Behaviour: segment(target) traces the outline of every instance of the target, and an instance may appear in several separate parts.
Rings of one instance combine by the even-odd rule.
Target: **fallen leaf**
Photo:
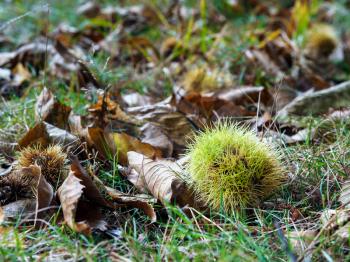
[[[22,174],[22,178],[25,179],[33,179],[32,186],[33,193],[36,198],[36,213],[35,220],[37,217],[41,218],[45,212],[47,207],[49,207],[52,201],[53,197],[53,189],[51,185],[47,182],[45,178],[41,173],[41,168],[37,165],[31,165],[28,167],[23,167],[19,172],[23,173]],[[35,221],[36,225],[37,221]]]
[[[106,186],[95,174],[93,178],[99,189],[108,195],[112,200],[114,202],[120,206],[129,206],[140,209],[151,219],[152,223],[156,221],[156,214],[152,205],[151,202],[155,202],[149,197],[148,197],[137,195],[130,195],[119,191],[113,188]]]
[[[171,157],[173,152],[173,144],[160,127],[150,123],[146,123],[140,128],[140,132],[141,130],[143,136],[141,142],[149,144],[154,147],[160,149],[162,152],[162,156],[165,157]]]
[[[47,40],[39,39],[31,43],[28,43],[23,45],[15,51],[10,53],[0,53],[0,57],[3,57],[0,60],[0,66],[9,65],[12,69],[19,63],[26,67],[30,66],[36,69],[44,68],[45,64],[45,55],[49,56],[54,53],[54,49],[52,45],[45,42]]]
[[[90,234],[93,228],[97,228],[101,230],[106,229],[105,224],[100,211],[100,206],[113,207],[113,205],[103,198],[98,189],[86,172],[77,161],[77,159],[74,159],[72,164],[70,173],[58,190],[57,193],[60,200],[64,216],[64,220],[70,228],[79,233]]]
[[[124,112],[117,103],[113,101],[110,97],[109,93],[105,92],[103,92],[103,93],[99,95],[98,100],[96,104],[90,106],[89,111],[94,121],[94,125],[92,126],[104,128],[111,120],[117,120],[122,121],[128,123],[132,123],[137,124],[134,119],[133,119]]]
[[[315,129],[311,129],[306,128],[306,129],[299,130],[298,132],[292,135],[285,134],[280,131],[268,130],[264,135],[264,139],[268,141],[270,143],[276,143],[276,141],[279,141],[285,144],[291,145],[292,144],[300,143],[313,140],[313,139],[315,135]]]
[[[154,102],[154,98],[150,96],[144,95],[142,95],[136,92],[132,92],[134,93],[124,94],[122,97],[123,101],[130,107],[132,107],[148,105],[152,104]]]
[[[169,103],[170,101],[166,100],[156,104],[146,106],[130,108],[127,109],[127,113],[134,116],[145,124],[151,124],[159,129],[170,141],[173,145],[173,154],[178,155],[182,154],[187,145],[188,141],[193,137],[194,126],[182,113],[176,112],[176,108],[172,107]],[[143,136],[147,138],[147,128],[143,127]]]
[[[45,87],[42,91],[37,99],[35,106],[35,117],[37,121],[44,121],[57,127],[63,129],[67,129],[67,123],[69,115],[71,111],[71,108],[60,103],[56,99],[51,91]]]
[[[102,196],[99,190],[94,182],[87,172],[81,165],[76,157],[74,157],[71,166],[71,170],[77,178],[81,180],[82,181],[80,183],[84,186],[83,191],[84,194],[87,199],[92,202],[98,205],[110,208],[114,208],[114,206]]]
[[[117,149],[112,137],[105,131],[101,128],[97,127],[88,127],[87,130],[86,136],[85,138],[90,146],[96,148],[96,150],[100,153],[99,157],[101,158],[101,157],[105,159],[113,159],[117,152]]]
[[[8,69],[0,69],[0,95],[10,99],[11,95],[22,96],[27,85],[31,77],[31,75],[27,69],[20,63],[17,63],[12,70]]]
[[[198,93],[192,92],[184,96],[177,98],[175,103],[178,110],[184,114],[195,123],[198,127],[202,127],[206,124],[209,124],[221,118],[228,117],[232,117],[236,120],[242,119],[248,116],[255,116],[257,112],[251,112],[246,109],[242,106],[239,106],[230,101],[224,100],[214,96],[213,94],[208,94],[202,95]]]
[[[33,145],[38,144],[45,147],[51,144],[59,144],[66,147],[70,146],[74,147],[79,141],[78,137],[77,137],[62,129],[56,127],[48,123],[44,122],[40,122],[32,128],[20,139],[18,143],[20,147],[24,147]]]
[[[114,141],[117,148],[118,156],[118,160],[121,164],[125,165],[128,163],[128,159],[127,154],[130,151],[135,151],[143,154],[150,158],[154,159],[155,158],[161,157],[162,154],[160,150],[153,147],[150,144],[144,143],[137,139],[125,133],[113,133],[112,136]]]
[[[55,76],[69,81],[71,80],[72,72],[75,72],[78,80],[78,84],[77,86],[79,90],[83,88],[88,89],[100,89],[101,85],[99,82],[89,69],[88,64],[84,61],[84,55],[80,55],[83,57],[79,57],[79,55],[76,55],[59,41],[55,41],[55,56],[51,58],[50,67],[51,71],[55,73]]]
[[[175,162],[164,160],[153,160],[143,155],[136,152],[128,152],[128,157],[129,165],[132,169],[127,178],[137,188],[142,192],[150,193],[157,199],[165,205],[168,203],[175,203],[181,207],[189,206],[197,208],[202,205],[195,198],[194,194],[183,179],[181,179],[181,174],[184,174],[182,168]]]
[[[107,159],[113,159],[114,156],[117,156],[117,161],[123,165],[127,165],[127,155],[126,155],[128,151],[136,151],[144,154],[152,158],[160,157],[162,154],[160,150],[154,147],[149,144],[141,142],[140,140],[125,133],[113,133],[105,131],[103,129],[96,127],[88,127],[87,130],[87,135],[86,139],[91,147],[96,148],[102,158]]]
[[[151,219],[151,223],[157,222],[156,221],[156,214],[153,207],[149,202],[149,199],[144,197],[136,196],[132,196],[121,192],[115,189],[106,186],[105,189],[106,189],[109,196],[115,201],[119,204],[123,204],[124,205],[129,206],[140,209]]]
[[[79,6],[77,10],[77,14],[86,16],[88,18],[93,18],[97,16],[98,16],[101,11],[101,9],[99,5],[94,1],[89,1]]]
[[[14,76],[14,78],[13,80],[16,85],[20,85],[25,81],[29,80],[31,77],[31,75],[29,71],[20,63],[19,63],[13,68],[12,72]]]
[[[272,103],[272,99],[271,95],[267,90],[266,88],[262,87],[254,87],[246,86],[248,87],[231,88],[222,90],[215,92],[215,96],[221,99],[235,103],[237,105],[241,105],[246,106],[251,104],[260,103],[267,105],[268,105]]]
[[[349,106],[350,94],[350,81],[348,81],[321,91],[313,92],[302,95],[298,97],[294,100],[278,113],[278,117],[284,117],[288,115],[308,115],[310,114],[315,115],[319,114],[326,113],[332,108],[334,109]]]
[[[88,234],[92,233],[90,227],[86,221],[76,222],[75,219],[78,206],[78,202],[82,195],[84,186],[80,182],[82,181],[76,177],[72,171],[71,171],[57,192],[59,198],[62,206],[62,210],[64,215],[64,219],[68,226],[75,231],[81,233]]]

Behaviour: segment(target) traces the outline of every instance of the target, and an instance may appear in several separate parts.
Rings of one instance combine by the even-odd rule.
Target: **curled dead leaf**
[[[156,143],[149,141],[150,137],[148,133],[150,128],[156,127],[163,135],[164,140],[166,140],[164,136],[168,138],[173,145],[173,154],[178,155],[184,152],[187,144],[193,135],[194,127],[191,123],[182,113],[176,112],[176,108],[172,107],[169,103],[169,101],[164,101],[157,104],[139,107],[130,108],[126,111],[132,115],[139,120],[145,123],[141,130],[144,138],[147,142],[156,147],[161,149],[164,152],[170,151],[169,146],[165,149],[166,141],[161,147]]]
[[[71,165],[71,170],[77,178],[81,180],[81,184],[84,186],[83,191],[85,197],[95,204],[109,208],[114,208],[114,206],[102,196],[98,188],[91,177],[90,176],[84,168],[82,167],[77,158],[74,158]]]
[[[83,193],[82,189],[85,187],[80,183],[82,181],[76,177],[72,171],[71,171],[66,179],[58,190],[57,192],[62,206],[63,216],[64,214],[64,219],[68,226],[75,231],[80,232],[87,234],[91,233],[89,225],[85,221],[77,222],[75,220],[77,210],[78,206],[78,202],[81,197]]]
[[[156,158],[161,157],[162,154],[160,150],[153,147],[149,144],[141,142],[141,141],[125,133],[114,133],[112,134],[114,142],[117,148],[118,156],[118,160],[121,164],[125,165],[128,163],[127,154],[130,151],[135,151],[143,154],[153,159]]]
[[[89,111],[92,117],[94,122],[94,126],[103,128],[108,123],[112,120],[116,120],[128,123],[132,123],[136,124],[136,121],[125,113],[120,107],[117,103],[110,98],[110,94],[106,92],[104,92],[99,95],[98,100],[96,104],[90,106]]]
[[[148,197],[141,196],[137,195],[136,196],[127,194],[119,191],[113,188],[106,186],[98,177],[94,175],[93,178],[94,181],[100,190],[109,196],[112,200],[114,202],[119,206],[129,206],[140,209],[150,218],[152,223],[156,221],[156,214],[152,205],[151,202],[155,202]]]
[[[149,144],[154,147],[160,149],[162,152],[163,157],[171,157],[173,152],[173,144],[170,140],[169,138],[163,131],[160,127],[150,123],[145,123],[140,129],[143,135],[142,142],[145,143]]]
[[[339,108],[349,106],[350,92],[350,81],[347,81],[335,86],[331,87],[327,89],[315,92],[309,92],[296,98],[281,111],[278,115],[281,117],[288,115],[302,115],[327,113],[331,108]]]
[[[87,130],[87,140],[90,146],[96,148],[103,158],[108,159],[112,159],[117,155],[118,162],[123,165],[127,165],[127,155],[126,155],[128,151],[136,151],[144,154],[151,158],[161,157],[162,153],[160,150],[154,147],[149,144],[141,142],[140,140],[125,133],[110,133],[100,128],[96,127],[89,127]]]
[[[109,196],[115,201],[119,204],[124,204],[122,205],[130,206],[135,208],[140,209],[151,219],[151,223],[157,222],[156,221],[156,215],[155,211],[153,207],[149,202],[147,198],[145,198],[138,196],[132,196],[121,192],[115,189],[105,186],[107,187],[105,187]]]
[[[224,117],[234,117],[235,119],[244,118],[248,116],[255,116],[257,112],[251,112],[246,109],[242,106],[237,105],[233,102],[221,99],[211,94],[202,95],[198,93],[192,92],[184,96],[176,98],[176,102],[175,103],[178,110],[184,114],[195,123],[198,127],[202,127],[206,124]]]
[[[69,114],[70,114],[71,108],[60,103],[56,99],[51,91],[45,87],[42,91],[37,99],[35,106],[35,116],[37,121],[44,121],[57,127],[63,129],[67,129],[67,122]]]
[[[40,122],[32,128],[20,139],[18,143],[20,147],[25,147],[38,144],[45,147],[51,144],[60,144],[66,147],[70,146],[74,147],[78,143],[79,139],[75,136],[64,130],[56,127],[48,123],[44,122]]]
[[[91,179],[81,166],[77,160],[75,159],[72,164],[70,173],[58,190],[57,193],[60,200],[64,217],[64,220],[70,228],[77,232],[87,234],[91,233],[92,229],[97,228],[105,231],[105,224],[100,211],[100,206],[112,207],[112,205],[101,196],[99,191]]]
[[[203,205],[195,197],[193,192],[181,177],[183,175],[183,171],[178,163],[166,160],[153,160],[143,155],[136,152],[128,152],[128,157],[129,165],[132,169],[129,175],[127,175],[127,179],[139,189],[140,191],[150,193],[161,202],[165,205],[168,203],[175,203],[181,207],[189,206],[201,209]]]
[[[53,197],[53,189],[51,185],[46,181],[45,177],[41,173],[41,168],[37,165],[31,165],[28,167],[23,167],[20,172],[23,174],[23,179],[29,179],[30,176],[33,180],[33,183],[32,188],[34,195],[36,198],[36,217],[42,217],[43,211],[46,211],[46,208],[49,207],[52,201]]]
[[[247,87],[232,88],[221,90],[215,93],[215,97],[216,96],[220,99],[221,99],[233,102],[237,105],[243,105],[245,106],[250,104],[261,103],[268,105],[272,102],[272,98],[270,94],[265,87],[255,87],[245,86]]]

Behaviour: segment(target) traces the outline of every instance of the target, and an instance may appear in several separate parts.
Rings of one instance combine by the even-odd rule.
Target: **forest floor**
[[[0,179],[18,175],[10,184],[0,181],[0,261],[178,261],[349,261],[350,199],[350,34],[350,1],[190,1],[151,0],[147,1],[68,1],[9,0],[0,2]],[[251,127],[259,137],[276,145],[281,156],[285,181],[273,194],[255,206],[242,208],[235,213],[213,210],[204,212],[168,199],[154,188],[139,185],[132,178],[134,170],[140,177],[145,171],[137,170],[128,151],[135,151],[149,157],[154,165],[165,159],[176,161],[182,158],[190,141],[197,132],[216,124],[222,119]],[[59,144],[67,155],[58,173],[70,172],[66,180],[52,182],[40,167],[46,179],[36,178],[37,183],[23,186],[22,174],[27,167],[20,161],[26,147],[43,153],[47,145]],[[30,164],[30,176],[35,177],[34,165],[41,163],[37,160]],[[169,185],[172,196],[178,193]]]

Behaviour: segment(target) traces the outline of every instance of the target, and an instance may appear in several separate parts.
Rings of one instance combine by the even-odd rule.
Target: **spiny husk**
[[[283,181],[283,174],[279,159],[279,152],[258,139],[254,133],[246,129],[227,123],[220,123],[212,129],[208,128],[194,139],[188,150],[189,161],[187,170],[190,175],[190,181],[198,197],[205,202],[211,207],[216,210],[222,209],[229,213],[240,208],[258,204],[260,200],[271,194]]]
[[[313,26],[307,34],[306,41],[306,51],[307,55],[315,59],[328,58],[333,52],[339,44],[339,40],[335,30],[332,26],[324,24],[318,24]]]
[[[13,170],[9,173],[0,177],[0,204],[3,205],[21,199],[26,198],[30,198],[34,197],[33,189],[35,177],[25,172],[22,172],[22,170],[17,168]]]
[[[53,145],[46,148],[43,148],[39,146],[29,147],[26,148],[21,151],[18,159],[18,163],[19,167],[28,167],[31,165],[36,164],[41,167],[41,171],[47,181],[53,185],[56,185],[59,181],[63,181],[64,177],[60,177],[66,173],[63,172],[64,166],[67,156],[63,151],[61,146],[57,145]]]

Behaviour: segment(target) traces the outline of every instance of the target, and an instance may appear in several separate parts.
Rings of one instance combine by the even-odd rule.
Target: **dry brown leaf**
[[[97,127],[91,127],[87,128],[87,135],[86,139],[89,145],[89,146],[93,147],[100,153],[99,157],[101,158],[101,157],[105,159],[113,158],[117,151],[117,149],[111,136],[101,128]]]
[[[52,201],[54,193],[53,190],[52,186],[47,182],[45,178],[41,173],[41,168],[37,165],[30,165],[29,167],[25,167],[21,168],[20,172],[22,173],[22,178],[25,179],[33,179],[32,186],[33,193],[36,198],[36,216],[38,217],[42,217],[42,211],[46,211],[46,208],[49,207]]]
[[[81,180],[81,182],[80,182],[84,187],[83,192],[85,197],[90,201],[100,206],[102,206],[110,208],[114,208],[114,206],[102,196],[97,187],[90,176],[84,168],[82,167],[77,158],[74,158],[71,165],[71,170],[77,178]]]
[[[305,94],[300,96],[295,99],[277,114],[281,117],[285,117],[287,115],[307,115],[311,114],[315,115],[318,114],[327,113],[331,109],[345,107],[349,106],[350,94],[350,81],[348,81],[321,91],[313,92],[309,92]]]
[[[132,50],[135,56],[141,54],[141,57],[146,51],[150,51],[152,52],[148,52],[148,59],[152,58],[152,61],[157,61],[160,56],[158,49],[156,48],[150,40],[144,37],[140,36],[135,36],[131,37],[124,37],[119,40],[120,46],[126,49]]]
[[[57,127],[63,129],[67,129],[67,122],[71,109],[70,107],[62,104],[58,102],[50,90],[45,87],[37,99],[35,106],[35,116],[37,121],[44,121]]]
[[[84,117],[77,115],[72,112],[71,112],[68,119],[69,128],[72,134],[77,136],[81,138],[86,138],[87,136],[87,131],[88,133],[87,126],[86,128],[83,124],[83,121]]]
[[[16,85],[20,85],[24,82],[30,79],[31,77],[31,75],[29,71],[24,67],[22,63],[19,63],[13,68],[12,72],[14,76],[14,78],[13,80]]]
[[[47,43],[41,39],[30,43],[28,43],[23,45],[15,51],[10,53],[1,54],[2,59],[0,59],[0,66],[7,65],[9,64],[12,69],[19,63],[25,66],[30,65],[35,68],[44,68],[45,62],[45,55],[50,55],[55,51],[52,45]]]
[[[97,16],[98,16],[101,11],[100,5],[98,4],[94,1],[89,1],[79,6],[77,10],[77,14],[85,16],[88,18],[93,18]]]
[[[112,120],[117,120],[128,123],[136,123],[134,119],[133,119],[129,116],[121,109],[119,105],[110,98],[110,94],[106,92],[103,92],[103,93],[99,95],[98,100],[96,104],[90,106],[89,111],[92,116],[94,122],[94,126],[104,128],[108,122],[109,123]]]
[[[176,106],[178,110],[186,115],[190,119],[199,127],[203,127],[203,124],[208,124],[213,121],[215,121],[223,117],[234,117],[235,119],[244,118],[248,116],[255,116],[256,112],[249,111],[242,106],[237,105],[230,101],[224,100],[214,96],[213,94],[202,95],[198,93],[192,92],[185,96],[178,98],[176,102]]]
[[[127,153],[130,151],[135,151],[143,154],[152,159],[157,158],[162,156],[162,154],[160,150],[153,147],[150,144],[144,143],[137,139],[125,133],[113,133],[112,136],[115,144],[117,148],[118,156],[118,160],[121,164],[126,165],[127,165],[128,161]]]
[[[273,99],[273,108],[272,108],[274,112],[282,109],[288,104],[296,98],[298,94],[297,90],[296,90],[292,88],[286,87],[282,86],[284,87],[276,87],[272,88],[269,90]]]
[[[172,107],[169,103],[169,101],[164,101],[153,105],[131,108],[129,108],[127,112],[146,124],[151,124],[159,128],[164,135],[169,138],[170,142],[173,144],[173,152],[176,156],[182,153],[186,147],[188,142],[193,135],[194,128],[190,121],[182,114],[178,112],[176,112],[176,108]],[[146,130],[147,132],[147,128],[143,128],[143,136],[147,137]],[[164,147],[160,149],[165,150]]]
[[[162,156],[166,158],[167,157],[171,157],[173,152],[173,144],[160,127],[150,123],[145,123],[140,129],[143,135],[142,142],[145,143],[149,144],[154,147],[160,149],[162,152]]]
[[[216,92],[215,95],[216,96],[220,99],[221,99],[233,102],[237,105],[241,105],[246,106],[251,104],[260,103],[267,105],[268,105],[272,102],[272,98],[270,94],[265,87],[254,87],[246,86],[248,87],[230,88],[221,90]]]
[[[140,209],[151,219],[151,223],[156,221],[156,215],[153,207],[151,203],[151,202],[155,202],[149,197],[148,197],[137,195],[130,195],[119,191],[110,187],[104,185],[102,181],[97,177],[94,174],[93,178],[99,189],[109,196],[113,201],[114,202],[120,206],[129,206]]]
[[[126,103],[128,107],[132,107],[148,105],[154,103],[155,99],[156,98],[146,95],[142,95],[137,92],[134,92],[132,93],[125,94],[122,96],[122,100]]]
[[[52,125],[45,122],[40,122],[32,128],[22,137],[18,143],[20,147],[24,147],[39,144],[45,147],[51,144],[60,144],[64,146],[74,146],[79,142],[79,138],[62,129],[60,129]]]
[[[121,192],[115,189],[106,186],[105,189],[106,189],[109,196],[115,201],[119,204],[123,204],[124,205],[129,206],[140,209],[151,219],[151,223],[157,222],[156,221],[156,215],[155,211],[153,207],[149,202],[149,198],[142,197],[138,196],[132,196]]]
[[[102,215],[100,211],[100,206],[113,207],[113,205],[103,198],[95,184],[86,172],[81,166],[79,162],[75,159],[72,164],[70,173],[58,190],[57,193],[60,200],[65,221],[70,228],[77,232],[86,234],[90,234],[93,228],[105,229],[105,223],[102,218]]]
[[[75,176],[73,171],[71,171],[57,192],[59,198],[62,206],[62,210],[64,215],[64,219],[68,226],[75,231],[87,234],[91,233],[90,226],[85,222],[87,221],[76,222],[76,214],[79,200],[83,194],[83,190],[84,186],[80,182],[82,181]]]
[[[109,133],[100,128],[96,127],[88,127],[87,130],[87,136],[86,140],[90,146],[96,148],[101,155],[104,159],[110,159],[117,155],[118,162],[123,165],[127,165],[127,155],[126,155],[128,151],[136,151],[144,154],[152,158],[160,157],[162,154],[160,150],[154,147],[149,144],[141,142],[140,140],[125,133]]]
[[[175,162],[164,160],[157,160],[155,161],[143,155],[136,152],[128,152],[128,157],[129,165],[132,169],[131,173],[126,178],[137,187],[140,191],[150,193],[161,202],[165,205],[168,203],[175,203],[182,207],[186,206],[186,205],[199,208],[200,206],[194,197],[194,193],[190,190],[185,181],[180,178],[180,177],[183,172],[182,168]]]
[[[288,135],[283,133],[279,131],[269,130],[265,133],[265,135],[264,139],[265,139],[271,143],[276,143],[276,141],[279,141],[285,144],[289,145],[304,142],[308,140],[312,140],[314,138],[315,134],[315,129],[304,129],[300,130],[296,133],[292,135]]]
[[[176,163],[170,161],[164,160],[153,161],[153,160],[141,154],[134,152],[128,152],[128,158],[129,166],[135,171],[128,175],[128,180],[136,186],[141,192],[150,193],[156,198],[160,200],[164,204],[170,202],[172,195],[171,184],[174,180],[178,178],[177,174],[182,171]]]
[[[0,79],[1,83],[0,88],[0,95],[5,97],[10,98],[10,96],[16,94],[14,95],[20,96],[22,95],[29,80],[30,80],[31,76],[30,72],[20,63],[17,63],[12,70],[8,69],[0,69]]]

